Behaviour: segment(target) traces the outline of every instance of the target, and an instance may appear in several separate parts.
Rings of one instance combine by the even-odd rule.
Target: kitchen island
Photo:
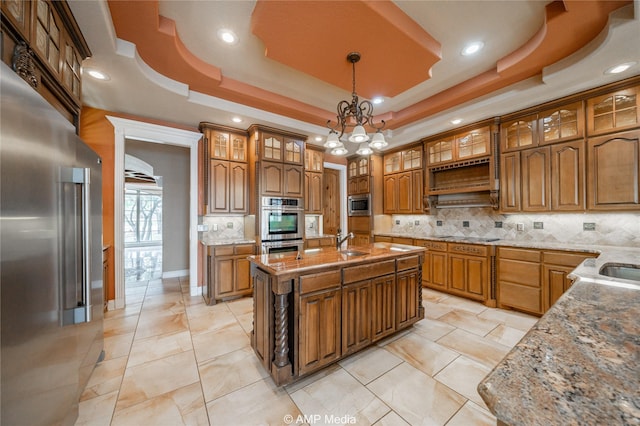
[[[278,386],[290,383],[358,351],[383,338],[408,327],[423,318],[421,275],[425,249],[421,247],[388,243],[375,243],[365,246],[351,247],[347,250],[337,250],[333,248],[319,248],[297,253],[251,256],[251,275],[253,284],[254,316],[252,336],[252,346],[263,366],[267,369]]]

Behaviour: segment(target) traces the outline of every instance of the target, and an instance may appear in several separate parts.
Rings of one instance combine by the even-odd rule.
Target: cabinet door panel
[[[299,357],[299,374],[303,374],[316,369],[333,361],[341,355],[340,346],[340,307],[340,289],[302,297],[300,301]]]
[[[583,140],[551,146],[551,182],[552,210],[556,211],[579,211],[584,210],[585,206],[584,195],[585,188],[584,181],[585,155]]]
[[[398,194],[397,213],[411,213],[413,209],[412,208],[412,181],[411,172],[399,174],[397,179],[398,183]]]
[[[595,138],[588,141],[588,151],[589,165],[588,169],[589,183],[588,201],[590,209],[599,210],[625,210],[638,209],[640,205],[640,131],[622,133],[612,137],[605,137]]]
[[[521,153],[522,163],[522,211],[546,211],[550,209],[550,186],[549,181],[550,173],[549,150],[546,148],[524,151]]]
[[[238,163],[230,163],[229,201],[229,211],[233,213],[246,213],[248,210],[247,198],[248,186],[248,170],[246,164]]]
[[[485,290],[488,283],[486,282],[487,272],[487,264],[485,259],[467,258],[466,276],[467,280],[466,291],[479,296],[485,296]]]
[[[411,194],[412,204],[412,209],[414,213],[423,213],[423,174],[422,170],[416,170],[411,172],[412,176]]]
[[[209,205],[209,213],[220,213],[229,212],[229,206],[228,202],[229,198],[229,166],[228,162],[216,160],[211,160],[209,190],[210,188]]]
[[[438,287],[443,288],[447,288],[447,261],[448,255],[445,253],[435,253],[431,253],[430,281],[432,285]]]
[[[384,212],[389,214],[397,212],[399,194],[398,193],[398,181],[396,175],[389,176],[385,176],[384,179]]]
[[[342,305],[342,322],[343,326],[342,335],[342,351],[343,355],[353,352],[367,345],[371,342],[371,285],[369,280],[364,282],[355,284],[343,288]]]
[[[261,182],[262,188],[263,195],[283,195],[284,191],[283,182],[283,164],[264,162],[261,168],[262,170]]]
[[[462,292],[465,291],[466,272],[465,269],[465,259],[455,256],[449,256],[449,288],[451,288]]]
[[[218,284],[219,296],[223,297],[234,291],[234,263],[233,259],[215,259],[215,279]]]
[[[377,340],[395,331],[396,307],[396,302],[395,279],[394,275],[388,275],[372,280],[372,339]]]
[[[251,290],[250,264],[249,260],[244,257],[235,259],[235,291],[239,292]]]
[[[303,197],[304,191],[304,173],[302,167],[292,165],[284,164],[284,196],[291,197],[297,197],[295,198]]]
[[[397,289],[397,327],[401,327],[418,319],[418,308],[419,304],[418,297],[418,274],[417,269],[400,274],[398,274],[396,287]]]
[[[504,212],[513,212],[521,210],[520,169],[520,152],[505,154],[501,155],[500,174],[500,196],[501,210]]]

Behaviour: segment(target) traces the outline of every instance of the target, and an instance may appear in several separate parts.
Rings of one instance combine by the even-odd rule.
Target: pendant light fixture
[[[348,141],[359,144],[358,153],[365,152],[370,155],[371,148],[380,149],[388,145],[381,130],[385,125],[385,121],[381,119],[379,125],[373,124],[373,106],[371,102],[367,100],[360,101],[356,92],[355,64],[360,60],[361,56],[359,52],[352,52],[347,55],[347,59],[352,65],[352,98],[351,102],[344,100],[340,101],[337,106],[337,122],[334,126],[329,119],[326,126],[331,129],[324,147],[336,149],[334,145],[340,141],[340,139],[348,128],[353,128],[352,133],[348,137]],[[372,141],[367,147],[366,144],[370,138],[366,131],[365,126],[370,126],[376,130]]]

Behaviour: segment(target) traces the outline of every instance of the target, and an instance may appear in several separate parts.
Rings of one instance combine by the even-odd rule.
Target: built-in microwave
[[[352,195],[348,196],[348,216],[371,216],[371,199],[370,194],[359,194],[357,195]]]
[[[261,238],[262,242],[289,240],[302,240],[304,237],[304,206],[303,199],[264,197],[262,198],[261,219]]]

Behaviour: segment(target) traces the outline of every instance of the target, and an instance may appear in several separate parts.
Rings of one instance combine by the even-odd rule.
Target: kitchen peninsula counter
[[[365,246],[352,247],[341,251],[328,247],[306,250],[302,252],[270,255],[258,255],[250,257],[254,299],[254,327],[252,333],[252,345],[256,354],[277,385],[287,384],[356,352],[385,337],[409,326],[423,318],[421,275],[425,249],[420,247],[388,243],[376,243]]]
[[[640,286],[637,281],[606,277],[599,273],[605,263],[628,264],[640,264],[640,249],[612,249],[597,258],[585,260],[571,275],[576,281],[570,288],[478,386],[479,393],[499,422],[510,425],[587,424],[640,424],[640,355],[639,319],[640,315]]]

